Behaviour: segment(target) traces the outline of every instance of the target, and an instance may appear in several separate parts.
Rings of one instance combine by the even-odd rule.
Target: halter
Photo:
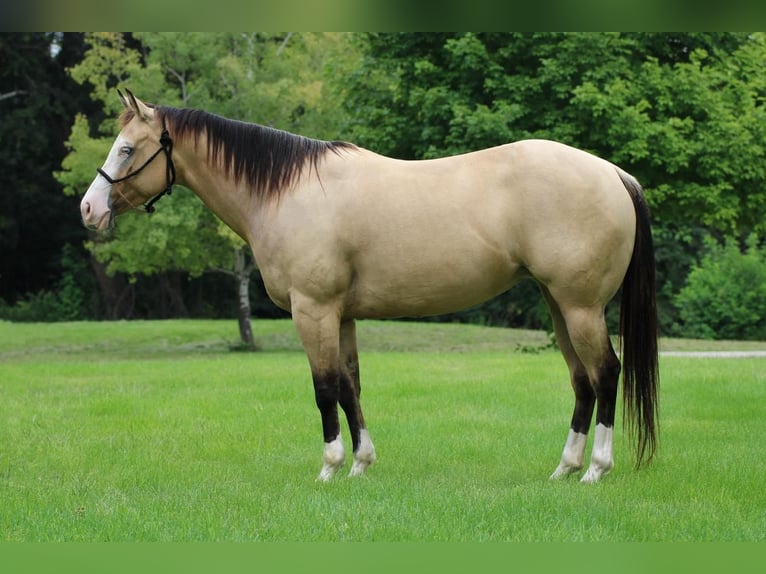
[[[125,176],[115,179],[110,176],[101,168],[97,168],[97,172],[107,180],[112,185],[116,183],[124,181],[137,175],[143,170],[163,151],[166,156],[166,180],[167,184],[165,189],[153,198],[144,206],[147,213],[153,213],[155,210],[154,205],[162,196],[171,194],[176,175],[175,168],[171,157],[173,146],[173,142],[163,122],[163,130],[159,139],[161,147],[151,156],[136,170],[129,173]]]

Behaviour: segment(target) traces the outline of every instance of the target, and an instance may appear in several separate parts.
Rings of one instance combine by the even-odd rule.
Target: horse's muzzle
[[[81,214],[83,223],[86,228],[96,231],[104,231],[111,228],[113,223],[112,211],[108,210],[96,213],[91,203],[88,201],[83,200],[81,204]]]

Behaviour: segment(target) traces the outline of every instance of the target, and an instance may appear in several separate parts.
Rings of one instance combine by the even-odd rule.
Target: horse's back
[[[376,235],[376,243],[385,246],[392,242],[391,233],[395,233],[403,247],[408,246],[431,258],[431,251],[449,251],[458,257],[473,258],[497,264],[503,259],[511,267],[523,267],[540,276],[569,262],[584,266],[601,257],[598,246],[605,245],[617,251],[621,261],[631,252],[634,232],[634,208],[613,164],[581,150],[548,140],[523,140],[518,142],[466,154],[433,160],[404,162],[377,157],[370,171],[376,174],[371,184],[355,190],[360,204],[359,213],[366,213],[369,218],[359,236]]]

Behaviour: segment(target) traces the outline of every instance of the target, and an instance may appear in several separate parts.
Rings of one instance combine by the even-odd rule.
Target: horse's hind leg
[[[606,351],[600,362],[594,381],[597,400],[595,433],[590,462],[588,469],[582,478],[582,482],[596,482],[605,474],[612,470],[614,465],[613,450],[613,438],[618,382],[621,369],[620,362],[607,336],[606,341]]]
[[[609,339],[602,306],[562,309],[570,341],[574,350],[585,369],[587,376],[596,398],[596,427],[589,468],[581,480],[585,482],[595,482],[612,469],[614,464],[613,453],[613,434],[618,381],[620,370],[620,363]]]
[[[585,367],[575,351],[570,338],[566,323],[558,305],[545,287],[540,287],[549,308],[558,345],[569,368],[572,387],[575,395],[575,404],[569,431],[559,464],[550,478],[555,479],[562,478],[578,471],[583,467],[587,438],[596,401],[596,395],[592,387]]]
[[[340,331],[340,404],[346,415],[353,444],[354,461],[350,472],[350,476],[362,475],[368,466],[374,462],[376,457],[374,447],[366,427],[360,404],[360,379],[355,324],[352,319],[341,324]]]

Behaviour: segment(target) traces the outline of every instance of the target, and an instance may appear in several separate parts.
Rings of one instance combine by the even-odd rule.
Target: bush
[[[15,322],[49,322],[79,320],[91,318],[88,308],[86,292],[87,292],[88,271],[85,262],[78,259],[74,250],[70,245],[65,245],[62,251],[61,262],[62,274],[53,291],[44,290],[37,293],[28,295],[11,306],[0,298],[0,319],[9,320]]]
[[[729,241],[722,245],[709,241],[707,251],[699,264],[693,268],[676,300],[680,315],[684,335],[688,337],[719,339],[766,340],[766,252],[758,247],[756,237],[750,237],[745,250],[741,251],[735,241]]]

